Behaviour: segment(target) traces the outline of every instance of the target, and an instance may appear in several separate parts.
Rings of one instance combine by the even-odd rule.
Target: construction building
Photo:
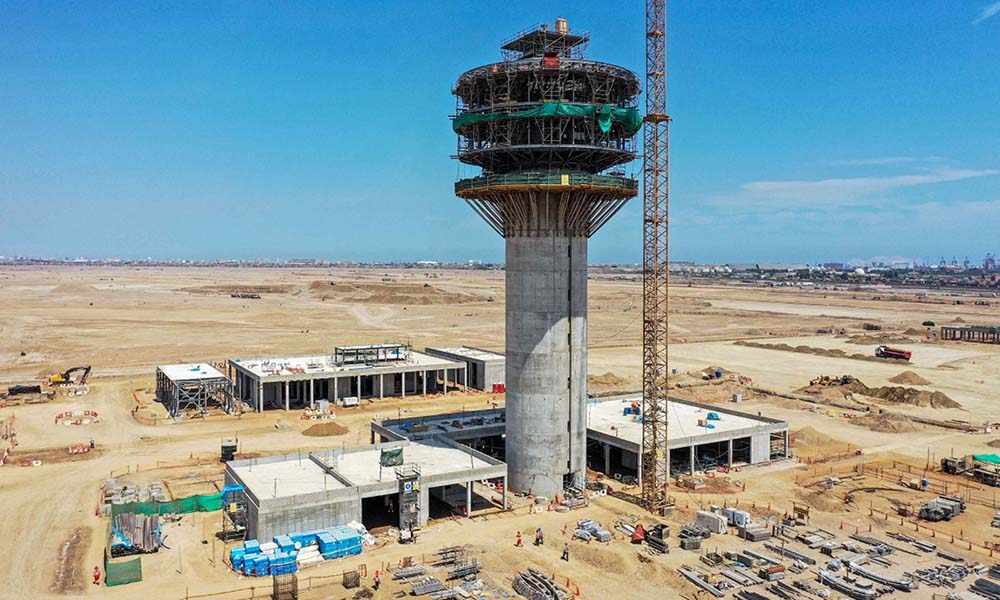
[[[244,359],[229,359],[228,364],[229,375],[235,382],[235,398],[259,411],[269,408],[285,409],[313,407],[322,400],[336,404],[348,404],[363,399],[445,392],[466,386],[466,364],[415,351],[404,344],[374,344],[350,346],[337,346],[332,355]]]
[[[552,27],[542,25],[523,32],[501,44],[503,60],[464,72],[452,89],[457,99],[453,129],[458,135],[458,161],[483,170],[479,176],[458,180],[454,189],[506,242],[506,452],[512,490],[550,496],[561,493],[566,485],[582,486],[585,481],[586,454],[587,348],[587,241],[638,192],[638,183],[621,168],[636,158],[635,137],[643,122],[636,105],[641,86],[636,74],[622,67],[586,59],[589,35],[572,31],[562,18]]]
[[[941,332],[940,339],[945,340],[1000,344],[1000,326],[954,325],[956,326],[941,326]]]
[[[455,347],[425,348],[425,354],[454,361],[460,361],[466,363],[466,372],[469,388],[484,391],[502,391],[505,386],[505,357],[501,354],[467,346],[459,346]]]
[[[156,372],[156,399],[163,404],[171,416],[176,417],[183,411],[190,410],[205,411],[210,404],[221,406],[227,413],[233,409],[233,385],[231,379],[211,365],[204,363],[158,365]]]
[[[502,462],[442,436],[415,442],[400,439],[376,445],[247,459],[225,463],[225,484],[244,485],[246,497],[246,537],[254,539],[270,539],[274,536],[315,530],[357,521],[371,528],[388,525],[402,529],[422,527],[431,517],[446,517],[457,514],[471,516],[474,510],[495,505],[506,506],[506,467]]]
[[[787,422],[740,412],[715,405],[708,405],[672,398],[668,401],[669,421],[669,456],[673,474],[692,473],[713,468],[759,464],[788,457],[790,453]],[[590,402],[586,405],[588,466],[609,476],[620,475],[641,476],[640,456],[642,429],[640,417],[641,395],[629,395]],[[503,442],[508,430],[509,409],[488,409],[399,419],[389,419],[372,423],[372,442],[405,439],[415,441],[448,438],[503,461],[511,446]]]

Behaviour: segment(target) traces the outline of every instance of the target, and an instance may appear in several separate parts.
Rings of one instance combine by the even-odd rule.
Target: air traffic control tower
[[[586,471],[587,331],[587,242],[638,190],[637,180],[625,176],[622,166],[636,158],[635,136],[643,121],[636,105],[641,83],[634,73],[622,67],[586,59],[588,34],[571,32],[563,18],[552,27],[543,25],[520,33],[501,45],[503,60],[462,73],[453,89],[458,105],[452,129],[459,135],[457,159],[483,171],[479,176],[457,181],[455,191],[506,241],[506,459],[511,490],[549,496],[561,493],[566,485],[583,485]]]

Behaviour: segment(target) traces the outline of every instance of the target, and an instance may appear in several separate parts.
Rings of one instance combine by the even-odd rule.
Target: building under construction
[[[329,355],[240,359],[229,359],[228,364],[229,377],[235,381],[235,398],[258,411],[273,408],[288,410],[295,408],[314,408],[321,403],[352,404],[362,399],[440,393],[466,387],[466,363],[417,352],[401,342],[363,345],[338,346]]]
[[[989,326],[959,325],[957,326],[942,326],[940,339],[945,340],[1000,344],[1000,326]]]
[[[641,88],[636,74],[624,68],[586,58],[589,35],[571,30],[563,18],[552,27],[543,25],[523,31],[501,44],[502,60],[463,72],[453,89],[458,105],[452,127],[458,135],[458,160],[483,171],[478,176],[459,180],[454,189],[506,242],[506,453],[512,490],[552,496],[561,493],[565,485],[584,485],[586,457],[587,341],[587,242],[638,190],[638,183],[621,168],[636,158],[635,137],[643,122],[636,103]]]

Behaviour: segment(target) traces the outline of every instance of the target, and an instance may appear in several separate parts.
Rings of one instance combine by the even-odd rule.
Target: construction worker
[[[516,538],[515,547],[523,547],[522,533],[519,529],[516,534]]]
[[[376,571],[373,580],[373,586],[375,591],[379,590],[381,580],[379,571],[377,569]]]
[[[562,554],[562,560],[569,562],[569,543],[565,541]]]
[[[100,585],[101,575],[101,571],[99,566],[95,566],[93,570],[93,585]]]
[[[94,438],[90,438],[89,443],[90,448],[93,449],[95,448],[95,442]]]
[[[395,512],[394,508],[394,504],[392,498],[390,497],[386,500],[388,500],[388,513],[393,513]]]
[[[536,528],[534,544],[535,546],[539,546],[544,545],[544,537],[541,528]]]

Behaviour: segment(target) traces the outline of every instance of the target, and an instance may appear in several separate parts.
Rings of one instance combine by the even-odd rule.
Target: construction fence
[[[142,580],[142,576],[141,559],[137,557],[127,560],[117,560],[112,562],[109,551],[105,550],[104,557],[105,585],[110,587],[137,582]]]
[[[239,485],[230,485],[225,487],[217,494],[191,496],[166,502],[150,501],[111,505],[111,512],[112,520],[117,514],[131,513],[144,515],[163,514],[185,514],[197,512],[211,512],[223,509],[224,496],[226,493],[244,489]]]

